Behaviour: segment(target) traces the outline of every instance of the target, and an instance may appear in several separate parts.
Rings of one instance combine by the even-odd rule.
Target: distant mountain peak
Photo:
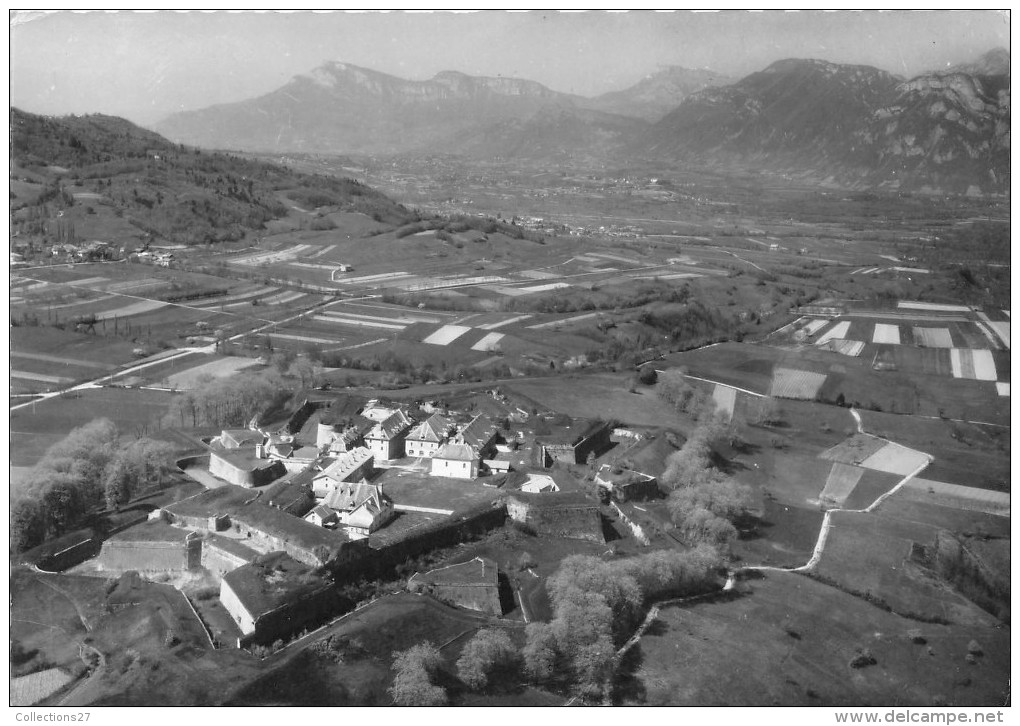
[[[951,66],[947,69],[938,73],[964,73],[974,75],[1010,75],[1010,53],[1006,48],[997,47],[982,55],[973,62]]]

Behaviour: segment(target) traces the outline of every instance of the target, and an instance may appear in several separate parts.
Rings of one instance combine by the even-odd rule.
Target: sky
[[[563,12],[539,10],[528,12],[187,12],[14,12],[10,17],[10,103],[22,110],[50,115],[100,113],[122,116],[141,124],[152,124],[174,112],[260,96],[329,61],[341,61],[415,80],[425,80],[446,69],[481,75],[530,78],[558,91],[588,96],[625,88],[667,64],[709,69],[738,78],[784,58],[796,57],[872,65],[904,77],[974,59],[994,47],[1009,48],[1009,14],[1005,11],[873,11]]]

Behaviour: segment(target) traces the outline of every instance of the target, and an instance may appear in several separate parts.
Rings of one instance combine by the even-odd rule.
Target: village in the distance
[[[1010,308],[1009,51],[997,49],[967,64],[904,78],[870,67],[788,58],[739,79],[669,66],[631,88],[591,98],[558,93],[532,81],[447,72],[416,82],[345,63],[329,63],[260,98],[174,114],[149,129],[110,114],[46,115],[10,108],[10,654],[12,706],[798,706],[1001,707],[1010,705]]]

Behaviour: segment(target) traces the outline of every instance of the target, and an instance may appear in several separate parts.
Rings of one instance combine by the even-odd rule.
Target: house
[[[438,414],[434,414],[413,428],[406,438],[405,448],[407,456],[422,457],[432,457],[448,439],[454,427],[454,423],[447,418]]]
[[[378,493],[365,498],[353,509],[349,513],[340,513],[340,520],[349,536],[353,539],[364,539],[390,521],[395,514],[392,502]]]
[[[498,431],[494,423],[484,414],[478,414],[452,438],[455,443],[468,445],[478,452],[479,457],[489,458],[494,455]]]
[[[435,476],[450,477],[466,479],[473,479],[478,478],[480,457],[477,451],[469,445],[461,443],[449,442],[439,449],[433,456],[431,462],[431,474]]]
[[[322,499],[346,483],[363,481],[370,477],[374,470],[374,456],[366,447],[360,447],[332,458],[323,460],[329,462],[321,472],[313,476],[311,483],[313,495],[318,499]]]
[[[334,613],[338,605],[338,598],[331,582],[282,552],[274,552],[263,556],[224,575],[220,585],[220,600],[243,634],[237,645],[242,646],[257,642],[265,643],[295,633],[303,627],[317,624]]]
[[[333,509],[321,504],[314,507],[303,519],[319,527],[334,525],[340,520],[337,514]]]
[[[365,437],[366,445],[376,458],[383,460],[390,460],[400,458],[405,455],[405,439],[413,423],[409,417],[401,410],[397,410],[375,426],[371,430]]]
[[[503,616],[503,610],[499,595],[498,567],[495,561],[482,557],[477,557],[467,562],[448,566],[422,573],[416,573],[408,580],[408,591],[426,593],[448,604],[497,616]]]

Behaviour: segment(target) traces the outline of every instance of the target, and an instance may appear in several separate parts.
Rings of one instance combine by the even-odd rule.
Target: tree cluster
[[[389,691],[396,705],[416,707],[445,705],[448,701],[445,689],[434,682],[442,662],[442,657],[435,645],[427,641],[403,651],[395,653],[393,663],[395,674],[394,682]]]
[[[109,419],[97,419],[73,430],[62,440],[51,446],[29,475],[25,485],[26,496],[13,503],[11,514],[10,544],[13,551],[22,551],[35,546],[52,537],[57,537],[76,528],[105,503],[110,508],[117,509],[139,492],[161,485],[172,467],[173,448],[168,443],[142,438],[121,446],[119,431]]]
[[[252,375],[237,375],[226,378],[206,377],[198,381],[196,387],[175,397],[166,416],[167,424],[194,427],[204,426],[225,427],[245,425],[255,416],[277,405],[291,394],[277,372],[268,370]]]
[[[522,652],[526,676],[537,682],[547,682],[565,673],[574,688],[583,696],[591,698],[605,697],[613,670],[616,650],[628,637],[643,614],[645,605],[652,599],[703,592],[715,579],[715,574],[722,563],[719,553],[712,546],[702,545],[687,551],[656,551],[641,556],[608,562],[596,557],[577,555],[567,557],[546,584],[553,606],[554,618],[548,623],[530,623],[526,629],[526,643]]]
[[[667,467],[661,478],[662,483],[672,490],[667,498],[667,504],[672,520],[686,541],[692,544],[703,543],[724,546],[737,537],[737,531],[733,523],[746,516],[751,503],[751,489],[727,477],[713,465],[711,444],[723,434],[725,429],[717,419],[711,418],[702,422],[679,450],[666,458]]]

